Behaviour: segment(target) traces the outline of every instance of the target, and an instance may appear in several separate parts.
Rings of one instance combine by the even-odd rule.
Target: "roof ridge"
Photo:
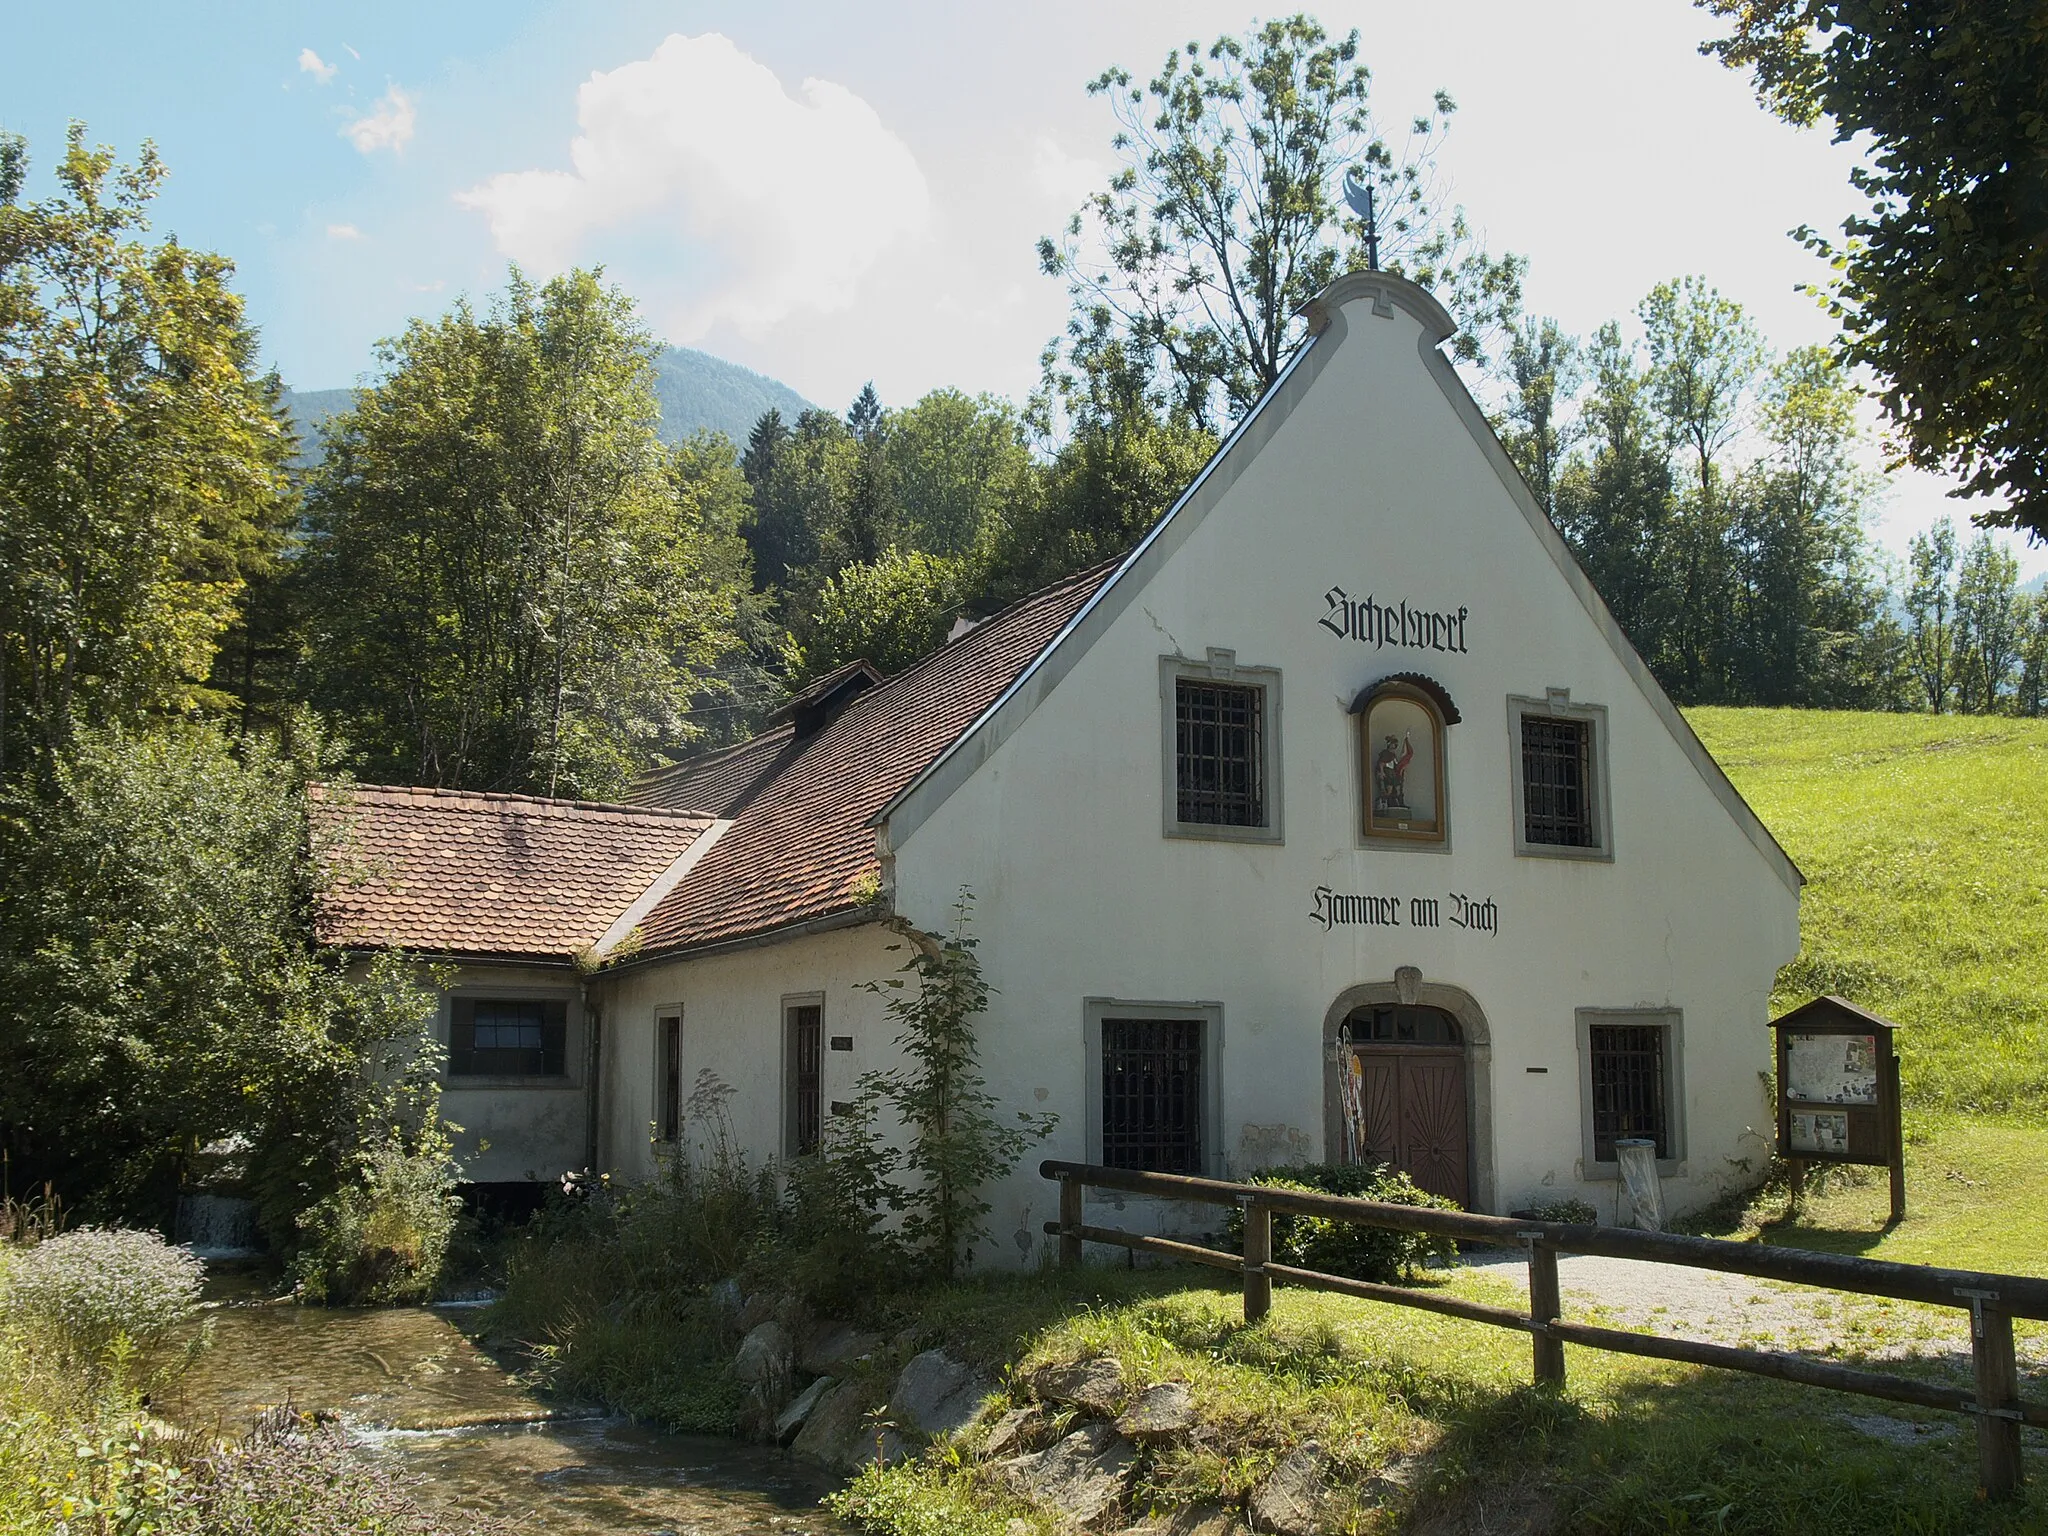
[[[531,805],[550,809],[652,819],[709,821],[713,818],[710,812],[618,802],[598,801],[541,796],[512,792],[462,789],[439,786],[351,783],[337,786],[330,781],[308,781],[308,793],[316,798],[331,799],[341,795],[401,796],[411,800],[487,802],[482,806],[454,806],[450,808],[484,810],[498,805],[513,806]]]
[[[793,724],[786,720],[745,739],[689,756],[637,776],[635,783],[648,783],[658,781],[687,769],[696,769],[757,746],[764,741],[780,732],[793,732]]]

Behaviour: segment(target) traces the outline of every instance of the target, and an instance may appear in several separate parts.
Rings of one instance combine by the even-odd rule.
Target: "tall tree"
[[[2023,595],[2021,612],[2022,624],[2020,674],[2016,690],[2015,707],[2019,714],[2038,717],[2048,713],[2048,590]]]
[[[166,171],[147,143],[133,166],[117,166],[110,148],[87,148],[82,125],[74,124],[56,171],[60,192],[44,202],[22,203],[27,154],[24,140],[0,134],[0,781],[50,759],[76,726],[127,723],[204,703],[219,639],[236,617],[246,581],[277,549],[290,508],[283,473],[289,442],[277,410],[277,384],[255,373],[255,345],[225,259],[148,237],[148,211]]]
[[[1509,386],[1500,440],[1548,516],[1557,516],[1557,482],[1579,427],[1567,414],[1580,384],[1581,358],[1577,340],[1563,332],[1553,318],[1525,319],[1513,334],[1504,363]]]
[[[1667,588],[1666,539],[1671,514],[1672,478],[1661,429],[1648,406],[1645,380],[1635,352],[1612,321],[1596,332],[1588,352],[1591,386],[1581,410],[1590,456],[1573,459],[1559,475],[1554,517],[1586,573],[1640,653],[1668,686],[1668,633],[1673,604]]]
[[[1441,293],[1464,324],[1456,346],[1470,360],[1519,305],[1522,261],[1486,257],[1457,210],[1446,210],[1436,190],[1434,153],[1454,103],[1440,92],[1397,152],[1381,134],[1369,106],[1370,73],[1358,58],[1358,33],[1333,41],[1312,17],[1297,13],[1202,47],[1194,41],[1172,52],[1142,88],[1124,68],[1110,67],[1088,89],[1106,100],[1121,127],[1112,144],[1125,163],[1071,220],[1062,239],[1040,241],[1043,270],[1069,280],[1075,344],[1107,324],[1133,349],[1157,357],[1175,408],[1212,433],[1240,416],[1267,390],[1305,335],[1300,308],[1348,266],[1363,266],[1362,224],[1335,201],[1347,169],[1369,180],[1378,192],[1382,263]]]
[[[1912,536],[1909,553],[1910,578],[1905,598],[1908,626],[1908,661],[1927,708],[1938,715],[1948,708],[1957,686],[1960,636],[1955,607],[1954,580],[1959,544],[1953,522],[1945,520],[1923,533]]]
[[[581,270],[536,287],[514,271],[505,294],[483,315],[464,304],[380,347],[385,376],[329,424],[328,452],[308,491],[313,533],[302,562],[313,695],[365,754],[371,771],[414,782],[588,796],[612,793],[658,749],[693,734],[679,706],[732,643],[737,600],[729,562],[708,549],[703,528],[679,506],[655,426],[651,341],[624,296]]]
[[[942,556],[964,555],[996,533],[1005,520],[1031,497],[1034,467],[1019,414],[1009,402],[994,396],[971,397],[957,390],[939,389],[890,416],[886,448],[899,509],[900,541],[905,548]]]
[[[2024,619],[2016,559],[1985,532],[1973,539],[1962,554],[1956,581],[1955,607],[1958,636],[1958,702],[1964,710],[1984,714],[1997,713],[2019,660],[2024,640]]]
[[[1868,366],[1885,381],[1881,402],[1914,464],[1961,474],[1967,495],[2009,497],[2009,506],[1981,511],[1979,521],[2048,533],[2048,202],[2048,135],[2042,131],[2042,81],[2048,78],[2048,30],[2035,0],[1696,0],[1734,28],[1702,48],[1730,66],[1751,71],[1761,101],[1782,119],[1806,126],[1827,117],[1838,139],[1864,148],[1850,180],[1868,206],[1844,222],[1839,240],[1804,228],[1796,234],[1832,262],[1837,274],[1829,296],[1848,362]]]
[[[897,511],[892,465],[887,451],[888,421],[871,381],[865,385],[849,409],[847,423],[855,449],[840,533],[846,562],[871,563],[895,542]]]

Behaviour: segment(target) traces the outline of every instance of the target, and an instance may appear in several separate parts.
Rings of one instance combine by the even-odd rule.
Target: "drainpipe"
[[[580,1001],[585,1030],[584,1059],[586,1118],[583,1166],[594,1174],[598,1171],[600,1140],[599,1114],[602,1100],[600,1084],[602,1013],[592,1002],[589,982],[579,984]]]

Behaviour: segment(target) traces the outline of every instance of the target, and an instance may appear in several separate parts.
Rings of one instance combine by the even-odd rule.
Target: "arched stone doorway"
[[[1423,982],[1418,971],[1404,967],[1392,982],[1364,984],[1347,989],[1333,1004],[1325,1018],[1326,1097],[1326,1154],[1332,1161],[1389,1163],[1407,1172],[1419,1186],[1474,1210],[1491,1210],[1493,1198],[1490,1110],[1490,1034],[1483,1012],[1463,989]]]

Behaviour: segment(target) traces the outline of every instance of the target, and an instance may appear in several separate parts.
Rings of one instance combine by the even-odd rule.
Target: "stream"
[[[344,1422],[358,1454],[396,1473],[429,1511],[490,1516],[517,1529],[557,1536],[825,1536],[850,1529],[819,1511],[818,1500],[836,1484],[830,1474],[776,1451],[721,1438],[672,1434],[539,1398],[478,1347],[467,1325],[477,1309],[452,1306],[359,1310],[302,1307],[266,1300],[230,1275],[211,1284],[214,1342],[163,1409],[189,1427],[243,1428],[265,1407],[287,1401],[305,1411],[331,1410]]]

